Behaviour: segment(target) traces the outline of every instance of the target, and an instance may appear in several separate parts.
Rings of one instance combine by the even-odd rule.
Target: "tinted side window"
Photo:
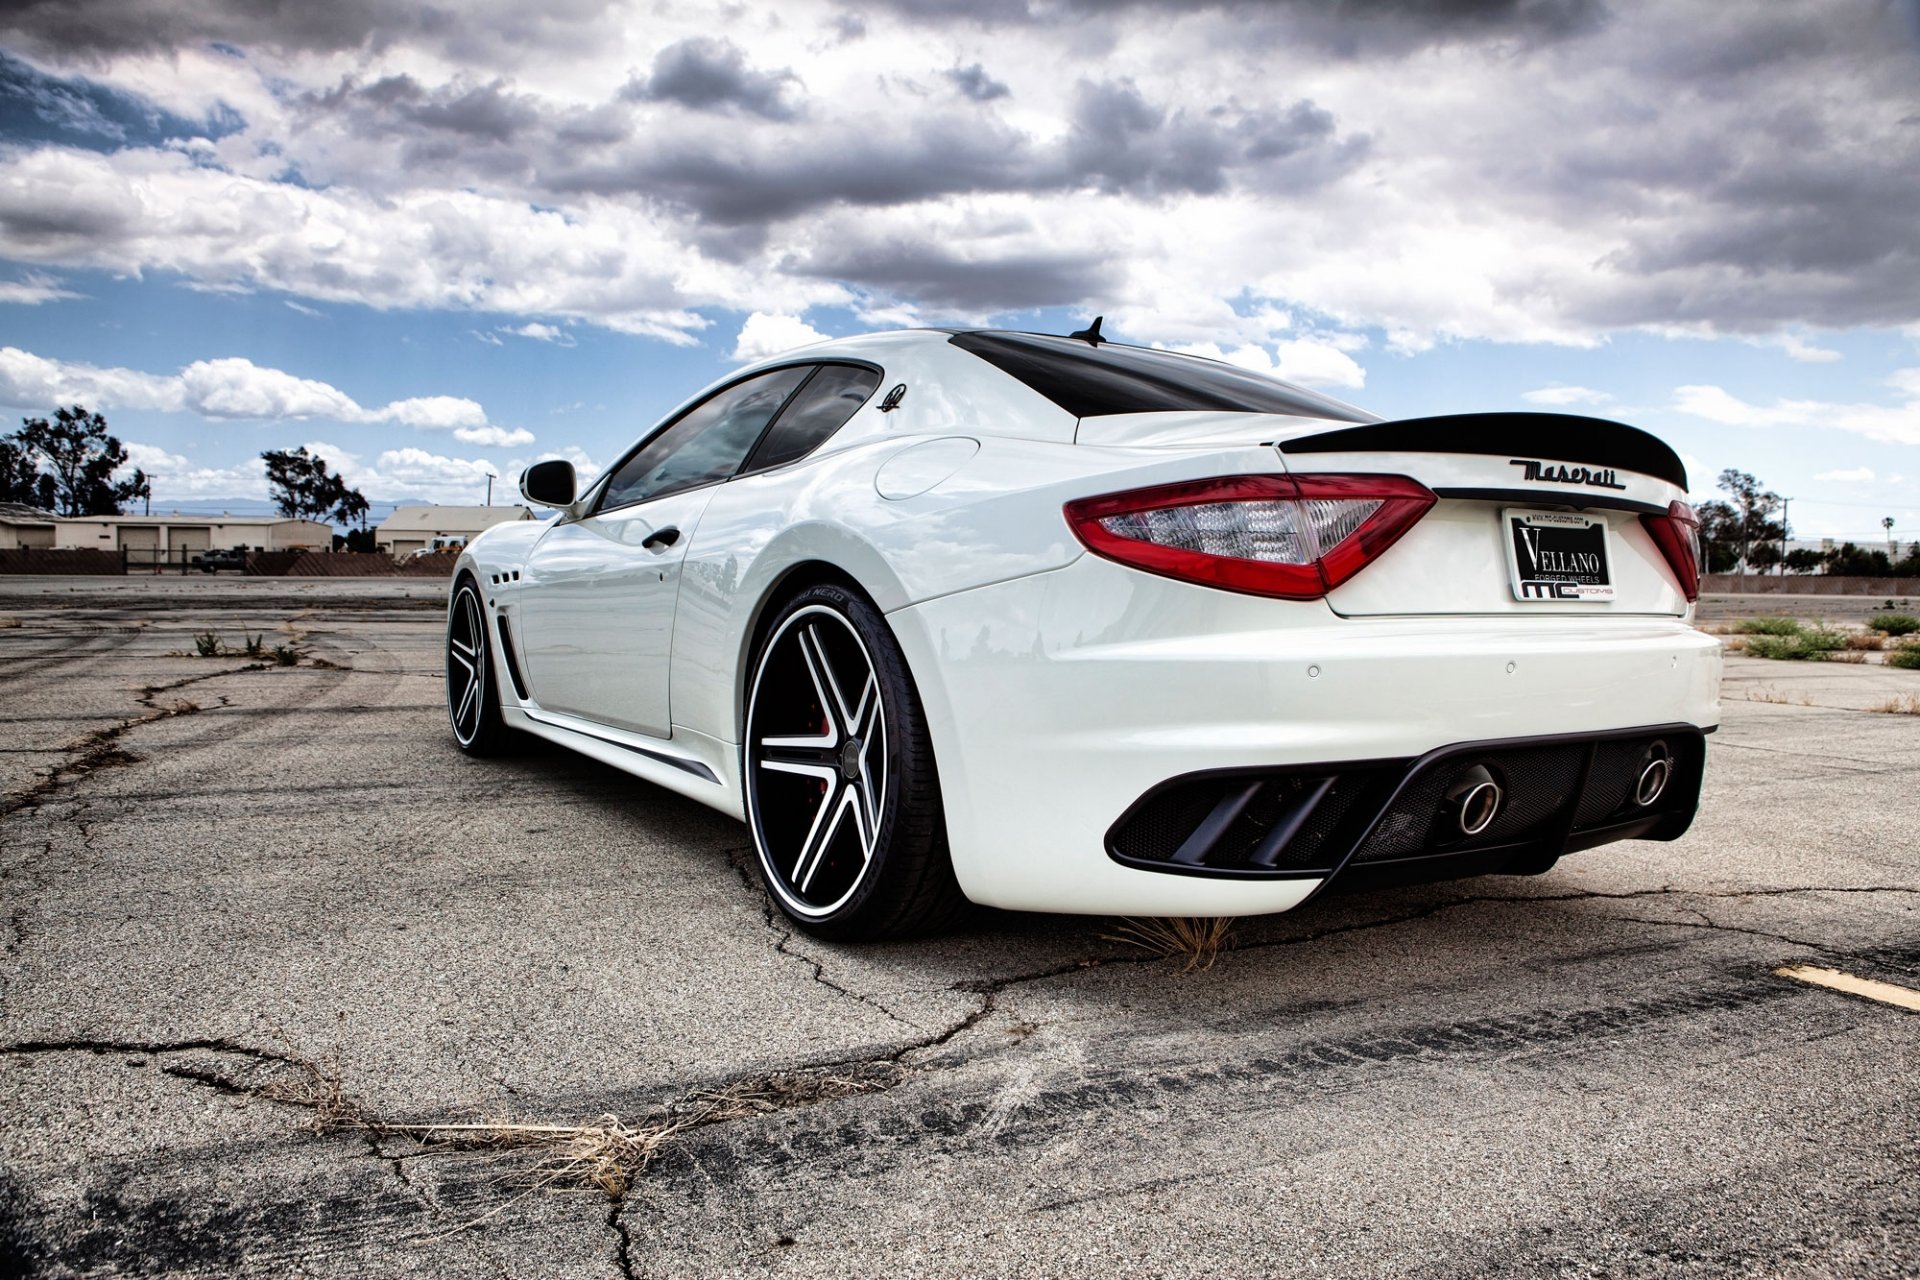
[[[753,454],[746,469],[752,471],[775,467],[802,457],[827,440],[860,408],[878,387],[881,375],[869,369],[842,365],[825,365],[784,410]]]
[[[769,422],[811,370],[810,366],[774,370],[724,389],[681,416],[626,460],[611,479],[595,510],[606,510],[672,494],[732,477]]]
[[[1034,334],[969,332],[955,335],[950,343],[993,364],[1076,417],[1179,410],[1241,411],[1367,422],[1371,416],[1341,401],[1222,362],[1171,352],[1113,344],[1092,345],[1080,340]]]

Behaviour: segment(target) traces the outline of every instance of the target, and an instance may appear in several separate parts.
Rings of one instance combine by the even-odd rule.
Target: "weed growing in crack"
[[[1848,646],[1848,633],[1819,627],[1807,627],[1791,619],[1781,620],[1769,619],[1760,621],[1772,622],[1783,621],[1791,624],[1791,630],[1783,631],[1777,629],[1749,635],[1743,647],[1745,653],[1755,658],[1795,661],[1828,659],[1836,653],[1846,651]]]
[[[538,1157],[525,1171],[531,1190],[597,1190],[617,1203],[667,1145],[689,1130],[890,1088],[907,1078],[907,1069],[889,1060],[758,1075],[715,1090],[696,1091],[632,1125],[611,1112],[579,1123],[542,1123],[504,1118],[469,1121],[411,1122],[387,1119],[350,1097],[344,1087],[338,1049],[317,1060],[288,1047],[271,1058],[282,1070],[264,1083],[242,1086],[224,1079],[178,1069],[173,1072],[310,1111],[308,1127],[317,1134],[349,1133],[409,1140],[422,1150],[476,1153],[527,1152]]]
[[[1898,637],[1920,632],[1920,618],[1910,614],[1888,612],[1874,615],[1867,620],[1868,626],[1889,636]]]
[[[225,651],[223,642],[217,633],[210,631],[203,633],[196,633],[193,638],[196,654],[201,657],[218,657]]]
[[[1804,694],[1789,695],[1768,686],[1756,689],[1748,689],[1745,694],[1745,701],[1787,705],[1812,706],[1810,698]]]
[[[1211,969],[1221,951],[1231,948],[1233,917],[1180,917],[1176,918],[1123,918],[1112,933],[1101,935],[1103,939],[1139,947],[1161,958],[1184,958],[1182,973]]]
[[[1912,715],[1920,716],[1920,695],[1908,694],[1895,696],[1868,709],[1872,712],[1886,714]]]
[[[1738,620],[1730,626],[1733,633],[1747,636],[1760,635],[1788,637],[1799,634],[1803,628],[1800,620],[1790,617],[1765,617]]]
[[[276,665],[284,667],[297,665],[301,655],[299,650],[294,646],[276,644],[271,651]]]
[[[1908,643],[1888,651],[1885,659],[1886,665],[1909,670],[1920,670],[1920,644]]]
[[[244,655],[251,658],[259,658],[265,655],[264,634],[257,634],[244,638]]]

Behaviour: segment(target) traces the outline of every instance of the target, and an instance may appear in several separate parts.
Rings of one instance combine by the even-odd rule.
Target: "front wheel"
[[[955,923],[966,909],[948,854],[939,783],[924,712],[897,643],[874,606],[847,589],[824,584],[805,591],[786,604],[770,626],[754,660],[743,747],[743,788],[762,878],[775,902],[801,929],[825,939],[856,941],[934,932]]]
[[[447,708],[456,745],[465,753],[476,756],[496,755],[508,747],[511,733],[502,720],[490,654],[485,609],[471,578],[461,577],[448,606],[446,677]]]

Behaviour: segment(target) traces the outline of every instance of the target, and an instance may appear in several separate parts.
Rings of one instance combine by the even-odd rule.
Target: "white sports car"
[[[1719,645],[1688,625],[1698,581],[1697,534],[1680,459],[1655,437],[1617,422],[1512,412],[1386,422],[1339,401],[1216,361],[1105,342],[1096,323],[1076,336],[925,329],[834,340],[746,367],[686,401],[581,494],[570,463],[538,462],[520,478],[523,496],[558,517],[494,526],[461,553],[449,608],[446,697],[457,744],[478,756],[531,732],[745,820],[770,894],[798,926],[849,940],[939,929],[972,902],[1013,909],[1128,915],[1241,915],[1289,910],[1328,885],[1546,871],[1562,854],[1625,838],[1675,839],[1697,809],[1706,735],[1718,723]]]

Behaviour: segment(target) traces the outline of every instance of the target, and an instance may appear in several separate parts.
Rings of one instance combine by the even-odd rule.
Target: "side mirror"
[[[519,483],[520,493],[531,505],[557,509],[569,508],[577,498],[577,478],[573,464],[564,460],[548,460],[535,463],[522,472]]]

